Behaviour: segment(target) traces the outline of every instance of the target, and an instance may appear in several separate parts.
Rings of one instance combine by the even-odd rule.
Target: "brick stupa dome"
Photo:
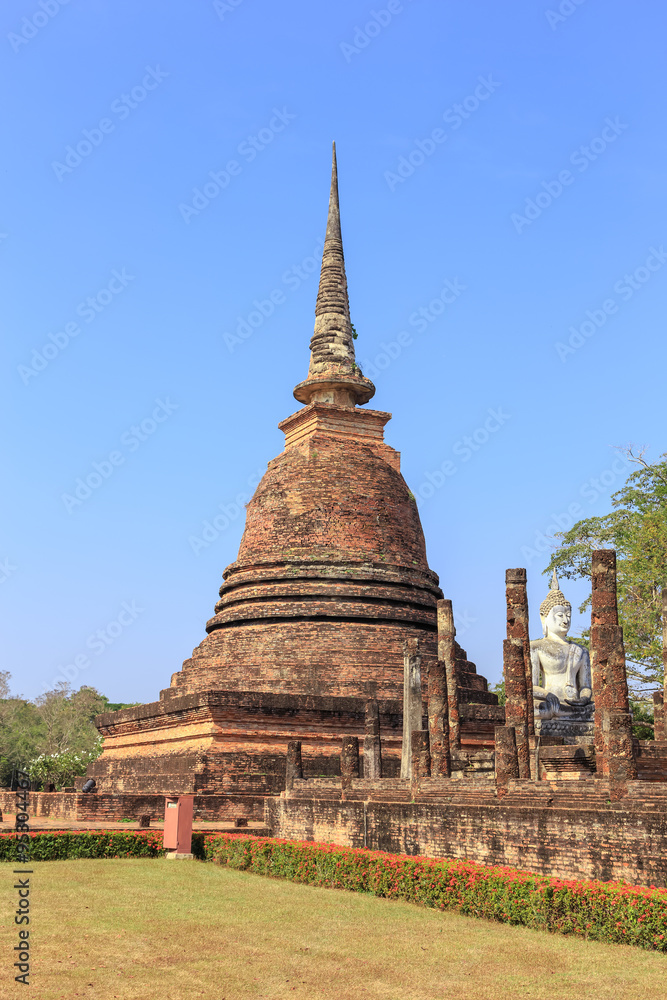
[[[207,637],[173,678],[169,696],[213,689],[311,695],[399,698],[403,690],[403,640],[420,637],[426,656],[435,656],[436,601],[442,596],[436,575],[428,568],[424,538],[416,503],[399,471],[399,454],[383,442],[383,429],[391,414],[359,408],[373,396],[375,388],[356,366],[341,237],[335,147],[330,202],[308,378],[294,389],[294,396],[306,406],[279,424],[286,436],[285,452],[272,461],[247,508],[246,525],[237,560],[225,569],[215,616],[207,624]]]

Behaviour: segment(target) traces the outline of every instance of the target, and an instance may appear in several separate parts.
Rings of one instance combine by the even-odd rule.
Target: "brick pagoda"
[[[429,567],[416,501],[400,473],[400,454],[384,442],[384,428],[391,414],[364,408],[376,389],[356,364],[341,235],[335,146],[330,200],[308,375],[293,391],[302,408],[279,424],[285,435],[285,450],[272,461],[247,508],[246,524],[237,559],[225,570],[214,617],[206,625],[206,636],[155,703],[100,716],[96,722],[105,739],[103,755],[88,769],[102,792],[225,794],[275,792],[284,786],[285,756],[289,740],[302,740],[305,775],[337,774],[342,737],[363,734],[365,705],[371,698],[378,702],[385,774],[397,773],[400,761],[404,642],[418,640],[424,681],[436,656],[436,603],[442,596],[437,576]],[[476,745],[493,744],[493,727],[504,713],[459,646],[457,656],[462,741]]]

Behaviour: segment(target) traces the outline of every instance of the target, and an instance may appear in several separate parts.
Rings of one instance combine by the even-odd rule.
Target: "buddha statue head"
[[[554,569],[549,593],[540,606],[539,612],[544,636],[553,638],[564,642],[569,631],[572,610],[571,605],[560,590],[556,573]]]

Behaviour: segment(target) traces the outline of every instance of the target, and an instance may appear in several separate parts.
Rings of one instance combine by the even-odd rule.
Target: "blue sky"
[[[306,2],[129,0],[11,0],[0,12],[1,79],[10,100],[3,131],[4,205],[0,219],[4,312],[3,403],[5,422],[0,552],[3,662],[18,692],[33,697],[68,673],[74,686],[90,683],[116,701],[152,701],[204,635],[225,566],[234,560],[244,526],[240,505],[284,440],[276,424],[298,408],[291,388],[305,377],[328,195],[331,139],[337,141],[343,233],[358,359],[378,388],[371,406],[393,412],[385,440],[402,452],[402,472],[419,501],[429,560],[458,615],[460,642],[492,683],[501,675],[505,567],[528,566],[533,638],[540,634],[537,606],[545,594],[549,535],[577,517],[604,514],[628,472],[614,445],[647,445],[649,460],[664,452],[664,320],[667,274],[664,42],[667,15],[656,3],[584,2],[445,3],[434,0]],[[574,604],[583,587],[567,587]]]

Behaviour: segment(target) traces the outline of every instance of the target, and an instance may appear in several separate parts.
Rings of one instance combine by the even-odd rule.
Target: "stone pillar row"
[[[418,641],[408,640],[404,647],[405,664],[404,683],[404,720],[401,777],[411,779],[414,786],[423,777],[451,777],[451,748],[460,748],[460,723],[458,707],[458,679],[456,669],[455,631],[451,600],[439,600],[437,604],[438,658],[429,668],[428,681],[428,730],[422,730],[421,658],[418,652]]]
[[[610,779],[613,799],[623,795],[626,783],[637,778],[632,734],[622,628],[618,624],[616,588],[616,556],[614,550],[596,550],[592,559],[591,664],[595,718],[596,775]],[[428,673],[428,730],[422,730],[421,654],[419,640],[407,640],[404,645],[404,688],[401,778],[411,778],[414,784],[426,776],[447,777],[451,775],[451,749],[460,749],[460,725],[454,624],[451,600],[437,602],[438,658]],[[530,738],[534,733],[534,719],[525,569],[506,570],[507,638],[503,643],[503,664],[506,698],[506,725],[495,729],[496,781],[499,797],[507,793],[510,779],[530,779]],[[367,778],[380,778],[382,769],[378,702],[370,699],[365,706],[364,773]],[[344,794],[360,771],[358,737],[343,737],[341,757],[341,781]],[[303,773],[300,741],[293,741],[288,744],[286,783],[288,790]],[[667,722],[662,691],[654,695],[656,739],[667,739]],[[667,591],[663,595],[664,655],[667,662]]]
[[[592,556],[591,664],[595,718],[594,734],[597,776],[610,778],[613,799],[624,795],[627,782],[638,778],[634,753],[622,627],[618,623],[616,580],[616,553],[612,550],[595,550]],[[506,726],[496,728],[496,778],[499,796],[506,793],[510,778],[530,778],[529,737],[534,734],[534,720],[525,569],[506,570],[507,638],[503,645],[503,663],[506,698]],[[656,696],[657,732],[665,733],[664,697]],[[667,637],[665,647],[667,658]]]

